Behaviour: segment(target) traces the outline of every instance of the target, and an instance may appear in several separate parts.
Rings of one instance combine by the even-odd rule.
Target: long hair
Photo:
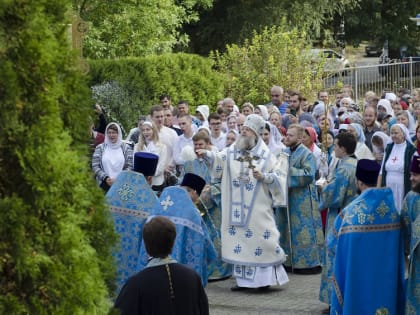
[[[140,128],[147,127],[148,127],[152,129],[153,133],[152,140],[154,143],[158,143],[159,141],[159,132],[155,124],[149,121],[145,121],[142,125],[142,127]],[[144,149],[147,144],[142,132],[140,132],[140,135],[134,151],[136,151],[135,152],[144,150]]]

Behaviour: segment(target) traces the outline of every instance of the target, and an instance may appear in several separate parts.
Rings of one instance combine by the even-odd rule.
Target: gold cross
[[[251,156],[248,151],[245,151],[243,157],[238,157],[237,160],[241,162],[248,162],[248,168],[253,170],[256,166],[252,164],[252,161],[260,160],[258,156]]]

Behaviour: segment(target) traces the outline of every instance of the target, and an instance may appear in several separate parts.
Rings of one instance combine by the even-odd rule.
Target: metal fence
[[[343,85],[349,85],[353,88],[355,101],[358,103],[362,102],[367,91],[374,91],[377,95],[381,95],[386,90],[391,90],[395,92],[402,87],[411,90],[416,87],[420,87],[420,61],[414,61],[411,59],[405,62],[394,60],[387,64],[381,64],[353,67],[326,73],[324,81],[324,88],[333,91],[339,91]]]

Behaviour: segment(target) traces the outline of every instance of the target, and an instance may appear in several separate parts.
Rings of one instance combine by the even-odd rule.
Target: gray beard
[[[236,147],[240,150],[244,151],[246,150],[250,150],[256,146],[257,142],[257,138],[256,136],[246,137],[241,135],[237,141],[236,142]]]

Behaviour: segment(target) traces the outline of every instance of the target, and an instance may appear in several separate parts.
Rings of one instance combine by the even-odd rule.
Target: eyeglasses
[[[280,97],[281,95],[276,94],[272,94],[271,97]]]

